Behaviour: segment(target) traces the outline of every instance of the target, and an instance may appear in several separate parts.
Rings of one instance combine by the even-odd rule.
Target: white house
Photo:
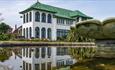
[[[25,10],[20,12],[23,16],[22,32],[22,36],[23,36],[28,39],[33,37],[36,38],[41,38],[39,39],[46,38],[52,40],[57,40],[59,36],[60,37],[66,36],[68,32],[69,31],[71,26],[75,26],[76,23],[83,20],[91,19],[93,17],[90,17],[77,10],[75,11],[65,9],[51,6],[50,5],[46,5],[39,2],[37,2]],[[64,65],[69,65],[73,64],[74,61],[73,60],[68,54],[68,49],[66,48],[56,48],[54,47],[50,48],[46,46],[47,47],[33,48],[23,48],[22,50],[23,70],[51,70],[52,67],[58,67]]]

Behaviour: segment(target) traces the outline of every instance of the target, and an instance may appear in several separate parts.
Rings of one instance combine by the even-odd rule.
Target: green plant
[[[90,47],[80,47],[76,48],[69,48],[69,52],[71,56],[79,62],[81,62],[86,59],[92,58],[95,54],[96,52],[96,48]]]

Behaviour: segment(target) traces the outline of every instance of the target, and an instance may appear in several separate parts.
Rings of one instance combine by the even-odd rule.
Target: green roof
[[[80,16],[80,17],[93,18],[91,17],[90,17],[77,10],[78,11],[74,11],[65,9],[52,6],[40,3],[41,2],[38,2],[34,4],[27,9],[19,13],[21,13],[22,14],[28,11],[33,10],[40,10],[49,12],[56,13],[54,15],[58,17],[60,17],[72,19],[74,17]]]

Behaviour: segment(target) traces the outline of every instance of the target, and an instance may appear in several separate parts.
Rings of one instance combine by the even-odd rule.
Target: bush
[[[0,40],[2,41],[9,40],[14,37],[12,36],[14,35],[8,34],[0,34]]]

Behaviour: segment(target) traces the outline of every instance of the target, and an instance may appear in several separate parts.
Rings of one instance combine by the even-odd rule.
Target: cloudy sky
[[[75,10],[79,10],[89,16],[91,16],[95,18],[96,19],[102,20],[108,17],[115,17],[115,0],[39,0],[42,3],[54,6],[68,9]],[[15,26],[16,23],[19,27],[22,23],[22,21],[20,17],[21,15],[20,16],[19,12],[27,8],[37,1],[37,0],[0,0],[0,13],[2,13],[2,17],[1,15],[0,18],[4,18],[4,22],[5,22],[13,27]]]

